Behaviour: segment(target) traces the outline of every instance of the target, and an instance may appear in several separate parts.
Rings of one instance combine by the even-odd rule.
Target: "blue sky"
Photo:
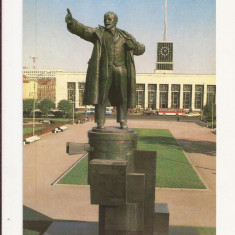
[[[37,67],[43,69],[62,69],[69,72],[86,72],[87,68],[87,61],[89,60],[92,50],[92,44],[83,40],[67,31],[64,19],[67,12],[66,8],[70,8],[73,17],[87,26],[96,27],[103,24],[103,16],[106,11],[114,11],[119,16],[118,27],[127,31],[133,35],[137,40],[146,46],[146,51],[144,55],[135,57],[136,67],[137,73],[153,73],[155,69],[156,58],[157,42],[163,40],[164,26],[164,14],[165,0],[98,0],[24,0],[23,15],[23,66],[32,67],[32,60],[30,56],[37,54],[38,58]],[[174,67],[176,73],[207,74],[215,74],[216,36],[216,8],[216,4],[215,0],[168,0],[168,25],[167,40],[174,42]],[[37,18],[37,24],[35,24],[35,15]],[[37,35],[35,32],[37,27]]]

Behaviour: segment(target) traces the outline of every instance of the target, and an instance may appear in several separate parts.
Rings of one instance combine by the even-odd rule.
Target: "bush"
[[[52,100],[45,98],[47,99],[43,99],[40,103],[40,106],[39,104],[40,109],[45,116],[46,116],[48,115],[50,110],[54,108],[55,108],[55,104]]]
[[[73,105],[70,101],[66,100],[61,100],[58,104],[58,109],[62,111],[64,114],[64,116],[70,118],[72,116],[73,106]]]
[[[63,111],[59,110],[54,110],[49,112],[51,113],[49,114],[53,114],[55,118],[62,118],[64,115]]]
[[[23,100],[23,117],[30,117],[31,112],[33,111],[34,105],[34,99],[25,99],[27,100]],[[35,109],[39,108],[38,107],[38,104],[35,100]]]
[[[213,118],[215,121],[216,117],[216,104],[209,103],[205,105],[203,109],[203,114],[205,117],[207,121],[211,121],[212,119],[212,110],[213,112]],[[213,106],[213,111],[212,109]]]

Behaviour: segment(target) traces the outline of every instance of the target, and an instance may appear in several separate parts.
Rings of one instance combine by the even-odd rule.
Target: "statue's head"
[[[106,29],[110,29],[116,26],[116,25],[118,21],[118,16],[113,12],[107,12],[106,14],[105,12],[104,19],[104,24]]]

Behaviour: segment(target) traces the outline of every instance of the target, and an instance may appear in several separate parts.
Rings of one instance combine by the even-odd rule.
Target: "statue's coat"
[[[68,29],[71,33],[75,34],[88,41],[93,43],[94,45],[91,57],[88,63],[88,67],[87,71],[85,88],[84,95],[84,105],[93,105],[104,102],[102,99],[102,95],[99,96],[99,87],[101,83],[100,80],[107,79],[108,75],[108,60],[107,51],[105,51],[105,45],[102,49],[102,39],[105,28],[101,26],[97,28],[93,28],[85,26],[73,19],[72,24],[68,25]],[[128,108],[136,108],[136,75],[135,68],[134,59],[133,55],[141,55],[144,53],[145,49],[144,45],[139,43],[128,33],[119,29],[115,29],[127,40],[131,40],[135,46],[135,50],[126,50],[126,64],[128,77],[127,78],[128,82],[127,93],[127,102]],[[101,59],[101,49],[103,54],[102,64],[100,63]],[[112,106],[116,106],[117,104],[111,103]],[[102,69],[102,78],[100,75]]]

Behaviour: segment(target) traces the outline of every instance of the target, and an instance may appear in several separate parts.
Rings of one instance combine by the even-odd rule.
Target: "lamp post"
[[[43,72],[35,77],[34,80],[34,89],[33,104],[33,127],[32,134],[34,137],[35,129],[35,107],[36,105],[35,92],[36,94],[35,89],[35,82],[38,82],[38,77],[46,73],[46,74],[50,74],[51,72],[52,71],[47,72],[49,71],[44,71],[46,72]]]
[[[201,91],[201,122],[203,119],[203,101],[204,103],[203,97],[203,93]]]
[[[34,137],[35,125],[35,105],[36,107],[35,102],[36,102],[35,99],[35,84],[36,78],[34,81],[34,90],[33,103],[33,134],[32,134]]]
[[[74,125],[74,113],[75,99],[75,95],[73,95],[73,120],[72,124]]]
[[[212,94],[212,130],[213,128],[213,100],[214,96]]]

